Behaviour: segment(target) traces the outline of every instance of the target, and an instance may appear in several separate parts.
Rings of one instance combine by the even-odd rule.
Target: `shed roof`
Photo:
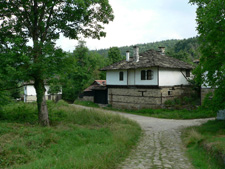
[[[86,92],[91,91],[96,88],[106,86],[106,80],[95,80],[89,87],[84,90]]]
[[[160,67],[165,68],[184,69],[193,69],[193,67],[192,65],[177,59],[166,55],[162,55],[161,53],[154,50],[149,50],[142,53],[140,53],[139,61],[137,62],[135,62],[133,58],[130,58],[130,61],[128,61],[124,60],[113,64],[101,69],[102,70],[104,71],[109,70],[119,70],[134,69],[141,68]]]

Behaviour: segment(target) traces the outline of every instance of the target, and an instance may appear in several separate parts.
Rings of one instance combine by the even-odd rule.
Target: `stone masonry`
[[[165,102],[165,101],[179,97],[185,95],[189,95],[192,91],[190,87],[184,87],[178,86],[180,87],[166,87],[154,89],[143,89],[133,88],[135,89],[129,88],[109,88],[108,91],[108,103],[112,105],[112,107],[116,108],[125,109],[133,109],[154,108],[162,108]]]
[[[89,101],[94,102],[94,96],[83,96],[83,98],[79,98],[79,100],[84,101]]]

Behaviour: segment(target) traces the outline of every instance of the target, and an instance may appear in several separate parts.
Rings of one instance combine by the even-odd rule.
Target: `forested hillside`
[[[176,39],[149,43],[141,44],[137,44],[135,45],[139,46],[140,53],[150,49],[158,50],[158,47],[162,47],[160,46],[166,47],[166,51],[167,55],[171,56],[176,58],[187,62],[192,63],[193,60],[199,58],[200,56],[200,54],[198,50],[199,45],[197,36],[192,38],[190,38],[182,40],[174,40]],[[119,49],[121,53],[122,57],[126,55],[126,51],[130,51],[131,55],[133,55],[133,46],[122,46],[124,47],[119,47]],[[108,50],[110,49],[99,49],[101,50],[96,50],[94,51],[105,57],[108,57]]]
[[[181,40],[175,44],[173,48],[166,50],[167,55],[171,56],[184,61],[189,63],[193,63],[193,60],[198,59],[200,58],[199,45],[198,38],[196,37],[192,37],[194,38],[190,38],[182,40]]]
[[[157,50],[159,46],[163,46],[167,48],[167,49],[171,49],[174,48],[175,44],[179,42],[181,40],[166,40],[164,41],[156,42],[140,44],[135,44],[134,46],[138,46],[141,53],[142,52],[143,52],[150,49],[154,49]],[[126,51],[130,51],[131,55],[133,55],[133,46],[123,46],[124,47],[119,47],[119,49],[121,53],[121,55],[125,56],[126,55]],[[108,56],[108,50],[110,49],[99,49],[101,50],[96,50],[96,52],[106,57]]]

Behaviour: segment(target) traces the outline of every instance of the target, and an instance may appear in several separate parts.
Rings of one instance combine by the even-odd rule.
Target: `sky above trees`
[[[131,45],[139,43],[145,43],[158,41],[170,39],[180,39],[192,37],[197,35],[196,26],[196,7],[188,3],[189,0],[133,0],[109,0],[110,3],[114,11],[115,19],[109,25],[105,25],[105,29],[107,33],[106,38],[102,38],[99,40],[88,39],[84,39],[87,43],[87,47],[90,49],[97,49],[108,48],[114,46],[122,46]],[[73,51],[78,42],[79,41],[71,40],[61,37],[57,44],[62,47],[66,51]]]

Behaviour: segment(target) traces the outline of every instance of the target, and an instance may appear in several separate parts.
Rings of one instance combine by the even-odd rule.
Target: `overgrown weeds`
[[[76,109],[75,107],[64,102],[62,100],[57,104],[48,101],[49,115],[51,123],[51,127],[41,127],[36,123],[37,115],[36,104],[29,104],[19,103],[3,107],[3,112],[1,113],[0,128],[0,168],[20,168],[24,169],[37,168],[99,168],[116,168],[116,164],[123,160],[138,140],[142,129],[134,122],[117,115],[113,115],[100,112]]]
[[[183,140],[187,148],[188,155],[189,155],[192,160],[193,163],[196,168],[213,168],[220,169],[225,168],[225,136],[225,125],[224,121],[220,121],[214,120],[215,121],[210,121],[200,126],[195,127],[191,127],[184,130],[183,135]]]
[[[216,113],[214,111],[200,108],[193,110],[188,110],[184,109],[180,110],[168,109],[145,109],[135,110],[117,109],[108,107],[105,109],[111,110],[124,112],[133,114],[146,116],[151,117],[161,118],[168,119],[193,119],[206,118],[215,117],[216,115]]]
[[[117,111],[134,114],[152,117],[170,119],[194,119],[216,117],[216,112],[210,109],[206,109],[202,107],[199,107],[191,110],[185,109],[146,109],[134,110],[120,109],[112,108],[112,106],[110,105],[106,106],[108,107],[103,108],[109,110]],[[75,104],[77,104],[89,107],[95,107],[90,104],[86,104],[90,102],[82,101],[76,101]],[[93,102],[92,104],[94,104]]]
[[[98,108],[99,106],[99,105],[90,101],[85,101],[75,100],[74,103],[80,105],[91,107],[95,107]]]

